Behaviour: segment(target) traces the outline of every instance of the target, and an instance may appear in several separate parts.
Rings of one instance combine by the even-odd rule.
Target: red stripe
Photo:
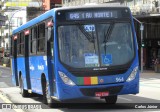
[[[84,77],[84,85],[91,85],[91,78],[89,77]]]

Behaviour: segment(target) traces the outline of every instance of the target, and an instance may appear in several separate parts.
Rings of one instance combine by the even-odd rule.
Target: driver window
[[[51,34],[48,36],[50,36],[49,43],[50,41],[50,46],[51,50],[50,48],[51,52],[51,56],[53,57],[54,56],[53,49],[54,51],[53,46],[53,37],[54,39],[53,34],[53,27],[51,27],[49,31],[50,31]]]
[[[53,43],[53,37],[54,39],[53,35],[54,36],[53,34],[54,30],[53,32],[53,27],[47,27],[47,40],[48,38],[47,43],[47,51],[48,51],[47,55],[51,56],[53,58],[54,55],[53,50],[54,49],[53,46],[54,46]]]

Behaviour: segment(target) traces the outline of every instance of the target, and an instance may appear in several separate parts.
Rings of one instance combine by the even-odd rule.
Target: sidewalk
[[[2,65],[0,65],[0,68],[6,69],[10,69],[8,70],[12,69],[10,67],[6,67]]]
[[[140,71],[140,79],[143,78],[153,78],[160,79],[160,73],[155,73],[155,71],[149,70],[145,70],[141,73]]]

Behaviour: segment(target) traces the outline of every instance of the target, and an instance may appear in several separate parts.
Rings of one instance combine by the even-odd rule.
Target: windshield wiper
[[[82,25],[78,22],[79,23],[75,23],[79,26],[78,27],[80,30],[85,36],[89,42],[93,43],[94,47],[94,51],[96,54],[96,47],[95,42],[94,31],[92,29],[91,35],[86,31]]]
[[[106,45],[108,42],[110,38],[110,35],[113,29],[114,23],[111,23],[111,24],[108,29],[106,34],[104,30],[104,41],[103,41],[105,53],[106,54],[107,45]]]

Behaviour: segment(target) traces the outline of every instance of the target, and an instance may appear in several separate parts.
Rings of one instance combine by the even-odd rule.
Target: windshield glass
[[[101,58],[101,62],[102,66],[117,65],[121,65],[125,64],[131,60],[134,56],[134,51],[133,40],[131,27],[129,23],[114,23],[116,24],[111,24],[109,33],[107,35],[106,32],[106,27],[108,27],[108,25],[106,24],[101,24],[97,25],[97,29],[99,41],[100,54]]]
[[[108,23],[105,23],[101,24],[97,24],[69,25],[59,26],[58,29],[59,52],[61,62],[71,67],[78,68],[96,67],[105,66],[113,66],[125,64],[133,59],[134,54],[133,41],[132,32],[131,28],[130,23],[116,23],[112,24]]]

